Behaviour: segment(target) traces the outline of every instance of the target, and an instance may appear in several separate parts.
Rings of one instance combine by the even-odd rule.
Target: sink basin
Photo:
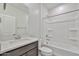
[[[18,45],[23,44],[26,42],[26,43],[30,41],[31,40],[25,39],[21,38],[23,39],[16,39],[5,41],[4,40],[1,44],[1,48],[7,47],[5,48]]]

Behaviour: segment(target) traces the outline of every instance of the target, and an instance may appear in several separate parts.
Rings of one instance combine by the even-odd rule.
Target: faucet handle
[[[51,35],[47,35],[46,33],[46,37],[49,38],[53,38],[53,36]]]

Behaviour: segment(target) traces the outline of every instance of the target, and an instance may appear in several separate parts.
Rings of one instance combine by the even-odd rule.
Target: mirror
[[[28,9],[25,5],[21,3],[22,4],[18,3],[8,3],[7,2],[6,7],[5,11],[3,8],[3,4],[1,2],[0,7],[0,40],[9,40],[10,38],[10,41],[13,37],[13,34],[20,35],[22,38],[25,34],[26,35],[28,24],[28,15],[27,11]]]

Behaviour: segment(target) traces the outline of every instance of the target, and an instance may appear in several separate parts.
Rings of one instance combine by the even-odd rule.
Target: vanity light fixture
[[[6,3],[3,3],[3,9],[6,10]]]

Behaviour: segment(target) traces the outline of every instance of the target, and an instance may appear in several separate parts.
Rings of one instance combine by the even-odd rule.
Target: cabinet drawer
[[[37,56],[38,54],[38,47],[34,48],[29,51],[22,56]]]
[[[38,46],[38,42],[34,42],[34,43],[29,44],[25,46],[12,50],[3,54],[3,55],[10,56],[19,56],[32,49]]]

